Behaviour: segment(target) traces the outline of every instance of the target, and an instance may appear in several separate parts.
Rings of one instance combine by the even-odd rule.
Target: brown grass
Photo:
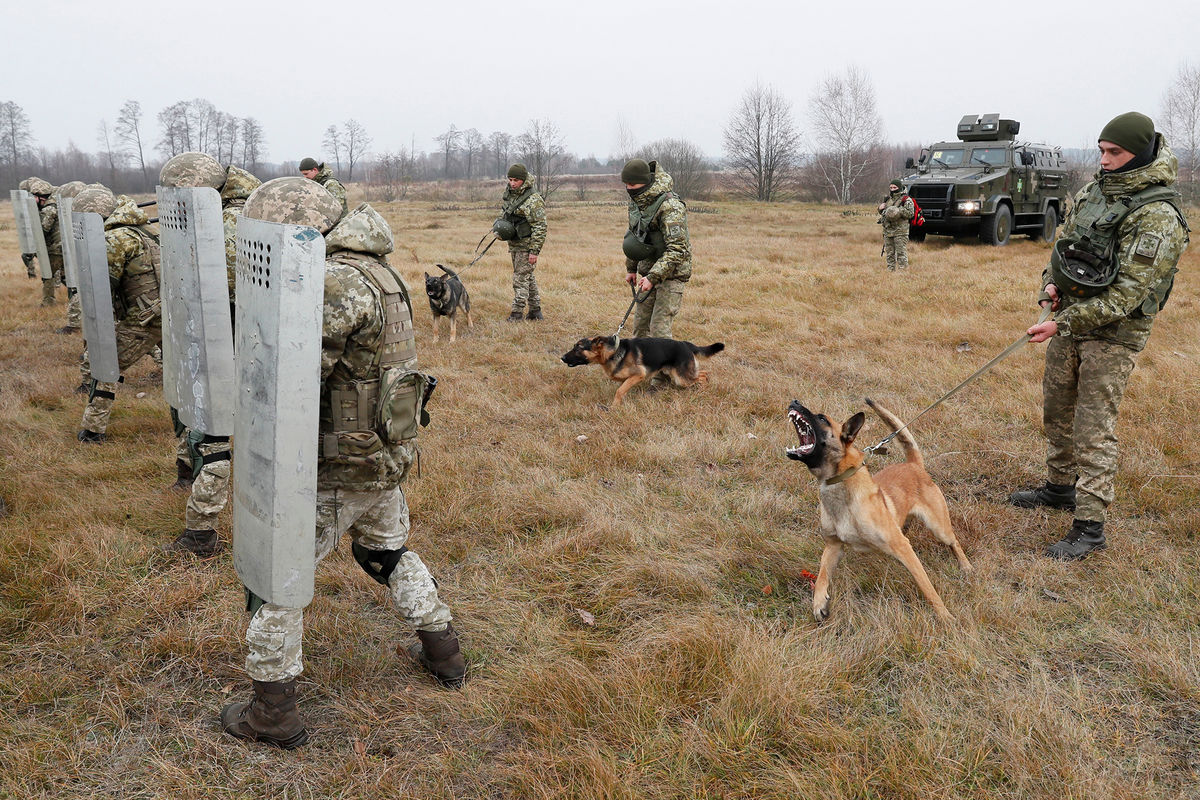
[[[838,575],[830,623],[812,623],[806,570],[817,571],[816,494],[807,472],[781,455],[792,436],[783,411],[791,397],[844,419],[869,395],[908,418],[1018,336],[1035,315],[1031,299],[1047,249],[1022,238],[1004,249],[938,239],[912,248],[908,274],[884,272],[873,216],[845,216],[833,206],[714,204],[690,219],[696,267],[675,332],[701,344],[724,340],[706,389],[650,394],[634,389],[621,410],[608,411],[615,385],[594,368],[567,369],[557,358],[581,335],[613,332],[628,302],[619,247],[626,216],[618,206],[557,203],[539,271],[547,322],[507,325],[511,269],[500,245],[464,277],[475,307],[476,331],[434,348],[423,298],[416,297],[423,364],[442,379],[423,444],[422,475],[407,486],[415,524],[411,544],[433,568],[462,629],[472,677],[462,692],[440,691],[394,649],[411,638],[343,545],[323,565],[308,615],[301,707],[314,738],[291,754],[245,745],[220,734],[215,712],[232,697],[245,695],[242,593],[227,554],[202,565],[163,562],[153,552],[181,530],[184,498],[165,490],[174,478],[172,436],[151,363],[134,367],[120,392],[107,445],[90,449],[74,442],[83,400],[73,394],[79,338],[53,335],[63,308],[40,309],[38,285],[23,276],[7,205],[0,209],[0,454],[0,491],[10,510],[0,524],[0,796],[129,798],[298,797],[527,798],[1175,798],[1200,793],[1200,669],[1197,648],[1200,434],[1189,413],[1200,405],[1196,276],[1200,247],[1186,255],[1174,295],[1130,384],[1119,428],[1123,449],[1108,552],[1078,565],[1053,564],[1036,553],[1069,524],[1064,515],[1014,510],[1002,501],[1010,488],[1041,479],[1040,348],[1020,353],[920,422],[915,431],[977,573],[964,577],[946,551],[917,529],[915,547],[960,627],[940,627],[903,569],[872,555],[851,555]],[[422,270],[438,262],[461,268],[494,214],[482,204],[436,211],[437,198],[381,207],[399,239],[393,260],[419,294]],[[871,442],[886,433],[875,419],[862,436]]]

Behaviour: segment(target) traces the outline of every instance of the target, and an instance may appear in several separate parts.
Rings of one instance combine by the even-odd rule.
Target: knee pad
[[[386,586],[389,578],[404,554],[409,550],[404,546],[397,550],[385,550],[379,551],[367,549],[355,541],[352,545],[352,552],[355,559],[366,573],[379,583]]]

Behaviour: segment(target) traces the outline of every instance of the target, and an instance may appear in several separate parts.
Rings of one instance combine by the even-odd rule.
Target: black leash
[[[484,234],[477,244],[474,253],[476,254],[474,258],[468,265],[457,272],[460,275],[468,269],[474,266],[486,253],[490,248],[499,238],[498,236],[493,236],[492,240],[483,248],[482,252],[478,251],[480,246],[489,234]]]
[[[615,343],[619,344],[620,338],[620,334],[630,315],[635,305],[644,301],[649,296],[649,291],[640,297],[638,292],[634,283],[631,283],[632,300],[614,336]]]

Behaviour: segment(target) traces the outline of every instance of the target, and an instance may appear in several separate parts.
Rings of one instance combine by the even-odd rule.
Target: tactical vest
[[[143,245],[143,253],[127,266],[121,278],[117,295],[121,305],[119,312],[121,318],[134,313],[134,322],[144,327],[161,318],[160,274],[161,266],[161,249],[157,236],[143,226],[123,226],[138,235]]]
[[[1179,205],[1180,194],[1171,187],[1157,185],[1148,187],[1132,195],[1123,196],[1110,200],[1101,192],[1100,181],[1092,183],[1086,198],[1076,207],[1073,228],[1057,241],[1052,249],[1050,261],[1051,281],[1065,294],[1086,299],[1100,293],[1115,281],[1120,268],[1120,255],[1117,250],[1122,222],[1135,210],[1154,202],[1165,202],[1173,209],[1186,232],[1189,227]],[[1170,273],[1154,287],[1137,312],[1147,316],[1157,313],[1165,304],[1170,294],[1177,269],[1173,267]]]
[[[416,353],[411,302],[400,278],[390,266],[374,261],[367,261],[343,252],[329,257],[331,261],[353,267],[378,291],[382,301],[384,316],[383,328],[372,362],[373,378],[337,384],[326,383],[332,422],[321,421],[322,429],[336,433],[353,432],[372,432],[384,436],[379,418],[381,389],[390,370],[408,368],[416,360]],[[410,386],[396,387],[384,386],[385,401],[393,403],[397,392],[415,405],[421,399],[418,395],[424,387],[414,384]],[[338,455],[336,436],[322,437],[323,455],[330,457]]]
[[[629,227],[623,241],[622,248],[625,255],[633,261],[658,260],[666,251],[665,235],[655,221],[663,203],[669,199],[676,199],[674,192],[664,192],[643,211],[637,205],[632,199],[629,206]]]
[[[529,238],[532,234],[532,227],[527,218],[517,212],[521,205],[532,195],[533,187],[527,184],[523,191],[504,206],[502,210],[502,215],[494,223],[493,230],[501,240],[508,241]]]

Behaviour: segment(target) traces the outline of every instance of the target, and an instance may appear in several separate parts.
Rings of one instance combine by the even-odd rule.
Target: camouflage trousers
[[[1055,335],[1048,344],[1043,381],[1043,421],[1048,442],[1046,459],[1048,480],[1056,484],[1076,484],[1076,519],[1102,521],[1106,520],[1106,510],[1113,498],[1118,458],[1118,442],[1115,432],[1119,406],[1137,358],[1136,351],[1117,343],[1100,340],[1077,341]]]
[[[64,284],[64,267],[61,255],[50,255],[49,260],[52,274],[50,279],[42,279],[42,306],[54,305],[56,303],[55,292],[58,287]]]
[[[144,327],[119,323],[116,327],[116,336],[119,368],[122,373],[130,366],[153,351],[161,343],[162,333],[160,326]],[[105,433],[111,413],[117,382],[97,382],[93,396],[84,411],[82,421],[82,429],[97,433]],[[91,381],[89,364],[86,380]]]
[[[907,269],[909,264],[907,252],[908,238],[908,232],[906,227],[903,231],[892,233],[884,232],[883,243],[888,269],[893,271],[897,269]]]
[[[79,329],[82,325],[82,320],[81,303],[79,293],[77,289],[68,289],[68,299],[66,317],[66,327]]]
[[[681,307],[685,282],[674,280],[666,280],[652,288],[646,298],[634,307],[633,337],[654,337],[671,338],[672,324]]]
[[[390,490],[368,491],[318,490],[315,553],[317,564],[331,552],[343,533],[348,532],[358,544],[370,550],[398,550],[406,543],[409,531],[409,513],[402,490],[398,487]],[[259,681],[285,681],[303,672],[302,638],[303,634],[303,610],[266,603],[252,616],[246,635],[249,651],[245,668],[250,678]],[[440,598],[430,572],[416,553],[410,550],[405,552],[388,579],[388,591],[393,608],[416,630],[443,631],[452,620],[450,609]]]
[[[28,253],[22,253],[21,256],[23,262],[27,270],[27,274],[29,278],[34,278],[38,276],[38,271],[34,264],[36,255]]]
[[[513,289],[514,295],[512,311],[519,313],[524,312],[528,304],[528,311],[535,311],[540,310],[541,306],[540,294],[534,274],[535,265],[529,263],[528,259],[530,254],[529,250],[513,249],[510,252],[513,268]]]
[[[211,440],[207,438],[195,446],[202,460],[202,465],[194,478],[185,511],[185,527],[190,530],[216,530],[219,515],[228,503],[231,460],[223,455],[231,453],[231,443],[227,440]],[[194,456],[185,432],[177,441],[177,460],[192,462]]]

